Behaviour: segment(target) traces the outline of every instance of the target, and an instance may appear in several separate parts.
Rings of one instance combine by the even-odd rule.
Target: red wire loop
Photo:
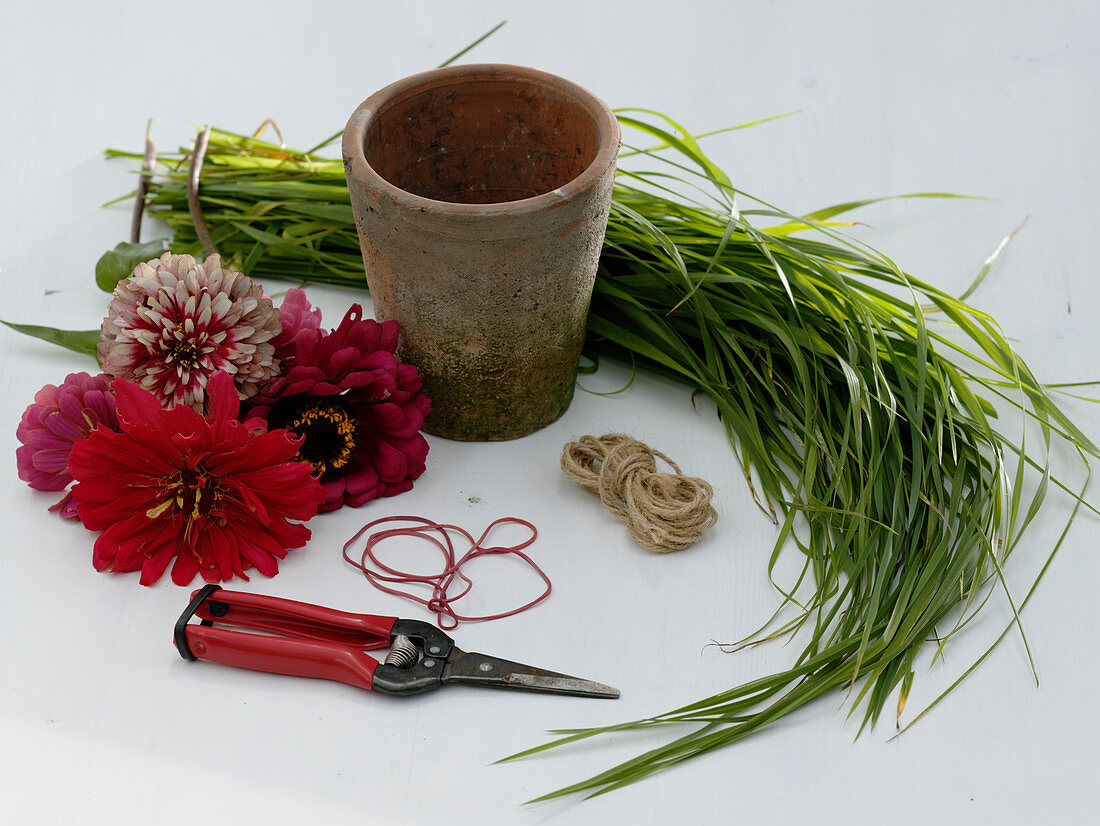
[[[512,516],[493,521],[476,541],[464,528],[413,516],[390,516],[380,518],[366,524],[343,546],[343,559],[359,570],[373,586],[386,593],[408,599],[423,605],[436,614],[440,628],[450,631],[461,622],[484,621],[512,616],[532,607],[550,595],[551,583],[546,574],[523,550],[537,539],[537,529],[529,522]],[[455,610],[454,603],[469,594],[474,582],[461,571],[462,565],[475,558],[489,555],[514,555],[523,560],[545,583],[545,589],[538,597],[513,610],[484,616],[464,616]],[[421,575],[398,570],[380,561],[373,550],[378,543],[397,536],[404,536],[423,539],[435,545],[444,556],[445,565],[439,573]],[[531,531],[530,538],[513,545],[486,546],[485,542],[495,527],[506,523],[522,525]],[[413,523],[377,531],[368,535],[365,546],[358,559],[351,555],[350,549],[364,534],[379,525],[394,522]],[[397,585],[424,585],[432,587],[432,597],[427,599],[411,592],[392,587],[386,583]],[[452,534],[462,535],[470,544],[470,549],[457,559]],[[456,579],[465,584],[458,594],[450,594]]]

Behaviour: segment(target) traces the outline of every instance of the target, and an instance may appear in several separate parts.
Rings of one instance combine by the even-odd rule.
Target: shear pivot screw
[[[493,665],[488,662],[483,662],[479,664],[479,670],[483,672],[487,672],[493,670]]]

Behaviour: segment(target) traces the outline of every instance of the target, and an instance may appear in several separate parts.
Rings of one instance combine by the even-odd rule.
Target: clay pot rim
[[[511,64],[464,64],[425,71],[394,82],[373,94],[360,104],[349,119],[341,142],[346,175],[355,177],[362,185],[386,194],[395,201],[422,214],[453,217],[470,216],[488,217],[495,215],[516,217],[560,205],[599,185],[609,170],[614,168],[621,145],[621,130],[613,110],[602,100],[578,84],[544,71]],[[436,200],[404,190],[385,179],[367,162],[364,149],[366,131],[372,119],[392,101],[413,92],[450,84],[462,77],[503,81],[512,80],[540,83],[551,86],[575,100],[591,113],[597,129],[598,149],[591,163],[577,176],[558,188],[532,197],[503,202],[469,203]]]

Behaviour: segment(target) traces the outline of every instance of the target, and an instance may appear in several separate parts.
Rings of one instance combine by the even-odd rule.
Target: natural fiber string
[[[513,517],[497,519],[488,526],[479,539],[460,527],[413,516],[391,516],[377,519],[365,525],[344,544],[343,558],[363,573],[367,580],[379,590],[417,602],[435,613],[440,629],[451,630],[461,622],[482,621],[507,617],[528,609],[548,597],[551,592],[551,581],[539,566],[522,551],[538,538],[535,526],[525,520]],[[545,588],[539,596],[517,608],[496,614],[473,616],[458,614],[453,605],[473,589],[473,581],[460,570],[471,559],[488,555],[514,555],[524,561],[543,581]],[[445,563],[440,572],[423,575],[402,571],[382,562],[375,554],[375,546],[380,542],[398,535],[426,540],[435,545],[443,555]],[[491,532],[499,525],[508,523],[522,526],[530,530],[529,538],[513,545],[489,546],[485,544]],[[350,548],[369,530],[385,523],[407,523],[368,534],[363,551],[354,559]],[[427,599],[410,592],[391,587],[383,583],[430,586],[433,595]],[[458,558],[451,534],[461,535],[470,543],[470,549]],[[457,577],[466,585],[456,594],[449,593]]]
[[[665,455],[624,434],[613,433],[598,437],[587,435],[564,446],[561,458],[562,469],[568,477],[599,497],[606,507],[626,524],[630,534],[638,544],[650,550],[663,553],[685,549],[695,543],[717,520],[717,513],[711,503],[713,489],[705,480],[683,476],[678,465]],[[662,459],[674,473],[657,472],[657,459]]]

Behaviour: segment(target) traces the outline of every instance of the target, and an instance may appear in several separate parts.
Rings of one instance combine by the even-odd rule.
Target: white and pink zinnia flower
[[[281,331],[279,311],[248,276],[221,266],[220,256],[213,255],[200,263],[191,256],[166,253],[159,259],[137,265],[132,275],[117,285],[101,328],[102,338],[97,351],[105,373],[126,379],[151,392],[167,409],[181,404],[201,412],[204,408],[206,382],[219,370],[230,374],[240,399],[247,399],[279,372],[272,341]]]

